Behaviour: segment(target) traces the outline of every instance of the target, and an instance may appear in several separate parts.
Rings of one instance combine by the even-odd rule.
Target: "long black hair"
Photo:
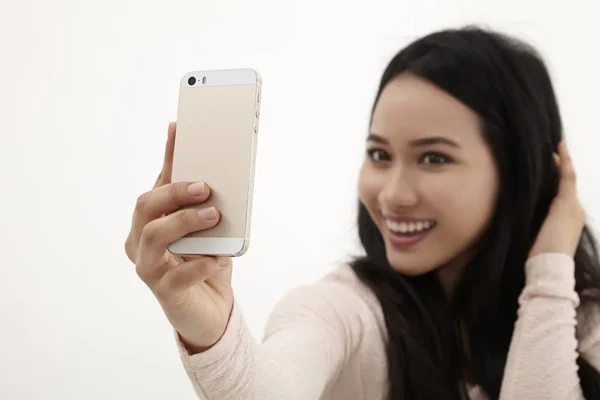
[[[457,400],[466,394],[465,373],[493,399],[498,399],[508,350],[517,316],[518,298],[525,284],[525,261],[557,191],[558,175],[551,157],[563,135],[562,121],[549,73],[540,54],[530,45],[511,36],[484,28],[470,25],[457,29],[447,29],[429,34],[411,43],[393,57],[383,74],[373,109],[385,86],[401,73],[410,73],[427,80],[456,98],[478,114],[482,133],[492,152],[500,179],[499,199],[490,227],[477,246],[478,252],[465,267],[450,299],[445,295],[433,272],[414,277],[405,276],[393,270],[388,262],[382,237],[363,204],[359,202],[358,222],[360,239],[367,255],[352,260],[351,265],[356,274],[376,295],[382,307],[388,334],[387,352],[389,387],[388,398],[392,400]],[[600,264],[595,239],[586,224],[575,257],[576,290],[581,300],[580,306],[600,300]],[[584,358],[578,357],[579,376],[586,399],[600,399],[600,374]]]

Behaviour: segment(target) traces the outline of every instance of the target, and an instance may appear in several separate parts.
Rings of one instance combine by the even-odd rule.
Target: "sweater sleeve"
[[[258,343],[253,337],[244,320],[239,304],[235,302],[227,329],[220,341],[203,353],[190,355],[177,335],[177,343],[185,369],[200,400],[226,400],[241,399],[248,400],[279,399],[294,400],[319,399],[336,377],[358,345],[362,330],[358,310],[365,305],[359,296],[349,287],[334,281],[323,281],[294,290],[279,301],[269,318],[262,343]]]
[[[526,284],[519,298],[519,311],[507,359],[501,390],[500,400],[535,400],[539,399],[552,400],[584,400],[580,385],[576,360],[578,356],[579,339],[576,333],[579,298],[575,290],[574,265],[573,258],[563,254],[553,253],[545,253],[530,258],[526,264]],[[597,326],[596,329],[588,329],[582,341],[584,356],[598,367],[600,344],[600,332]],[[590,352],[595,353],[593,361]]]

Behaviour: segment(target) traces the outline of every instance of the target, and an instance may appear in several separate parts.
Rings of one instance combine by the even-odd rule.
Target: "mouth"
[[[388,232],[389,241],[396,247],[403,247],[412,246],[420,242],[426,238],[437,225],[436,220],[415,220],[398,222],[387,219],[384,221]]]

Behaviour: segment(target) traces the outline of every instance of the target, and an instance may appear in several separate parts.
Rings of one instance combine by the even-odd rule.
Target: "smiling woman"
[[[434,32],[407,46],[392,59],[383,75],[374,106],[367,143],[367,152],[360,176],[359,231],[368,256],[355,260],[352,266],[359,279],[373,291],[382,307],[388,339],[386,350],[390,399],[456,399],[467,396],[469,387],[473,398],[533,399],[600,398],[600,327],[593,311],[600,302],[600,267],[595,241],[589,229],[572,216],[581,215],[574,191],[565,200],[557,197],[558,178],[552,156],[562,138],[562,124],[551,81],[543,61],[533,48],[511,37],[475,28]],[[558,245],[545,247],[545,254],[539,257],[540,238],[534,243],[552,202],[551,211],[566,203],[571,209],[546,234],[555,241],[559,231],[568,231],[572,220],[576,227],[571,239],[580,243],[568,252]],[[561,188],[567,187],[573,174],[568,155],[563,148]],[[418,224],[413,221],[428,221],[429,230]]]
[[[462,260],[453,261],[478,239],[490,223],[495,205],[499,183],[493,156],[480,132],[478,115],[458,100],[426,80],[411,74],[401,74],[386,85],[379,98],[372,117],[371,130],[367,140],[367,155],[359,177],[359,195],[371,218],[381,233],[386,246],[386,253],[391,266],[399,272],[410,275],[419,275],[439,268],[440,264],[454,262],[457,267],[447,266],[443,269],[457,271]],[[447,272],[444,279],[453,279]]]
[[[203,399],[370,400],[449,400],[520,399],[571,400],[600,399],[600,264],[595,244],[578,201],[572,162],[563,142],[561,119],[548,72],[534,49],[498,33],[475,28],[438,31],[420,39],[398,52],[385,70],[375,100],[363,165],[360,171],[358,221],[360,238],[366,254],[340,267],[315,284],[303,286],[283,297],[269,317],[262,344],[252,338],[231,286],[231,259],[214,257],[178,258],[167,252],[168,242],[186,233],[218,225],[220,216],[215,209],[210,219],[179,207],[206,201],[212,192],[208,184],[199,186],[170,181],[175,124],[170,126],[163,171],[155,188],[139,198],[127,244],[129,258],[136,263],[139,276],[150,286],[175,330],[182,361],[198,395]]]

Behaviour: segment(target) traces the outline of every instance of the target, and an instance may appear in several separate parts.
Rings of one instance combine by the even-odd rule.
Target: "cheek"
[[[491,218],[495,207],[496,191],[496,181],[492,176],[468,175],[463,176],[447,177],[429,186],[426,191],[429,203],[436,209],[438,216],[444,227],[444,231],[463,239],[469,240],[480,234]]]
[[[359,178],[358,187],[359,198],[361,201],[369,211],[371,214],[377,206],[377,198],[380,191],[380,185],[379,180],[377,174],[367,168],[369,167],[363,167],[360,172]]]

